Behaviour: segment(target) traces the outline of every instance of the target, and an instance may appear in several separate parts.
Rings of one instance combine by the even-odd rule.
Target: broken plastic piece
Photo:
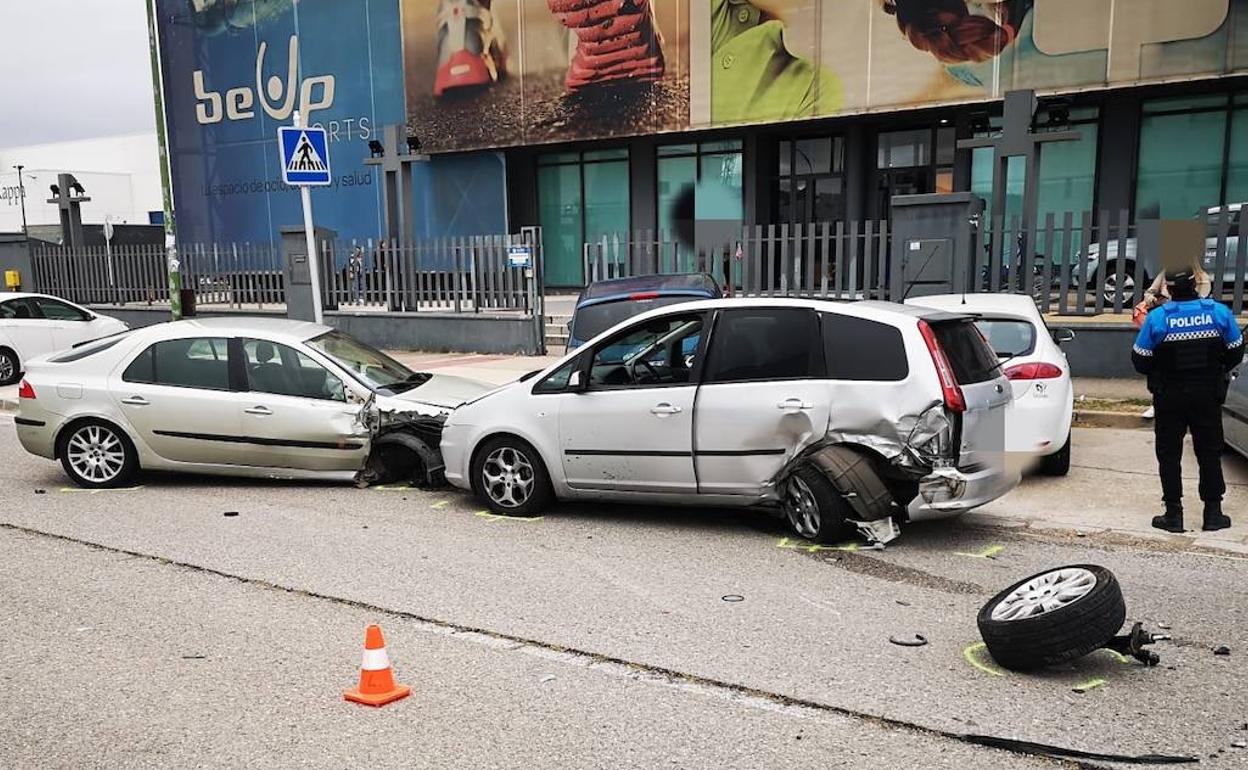
[[[916,633],[912,638],[900,638],[893,636],[888,637],[891,644],[908,647],[919,647],[927,645],[928,641],[926,637]]]
[[[1213,654],[1221,656],[1229,656],[1231,653],[1230,647],[1225,645],[1221,645],[1213,649]]]
[[[881,547],[894,540],[899,536],[900,532],[895,520],[891,516],[873,521],[862,521],[846,519],[846,523],[854,526],[870,545]]]

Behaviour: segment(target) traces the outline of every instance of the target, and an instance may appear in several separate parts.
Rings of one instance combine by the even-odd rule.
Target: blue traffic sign
[[[324,128],[311,128],[279,127],[278,135],[284,183],[290,185],[318,186],[331,184],[331,176],[326,133]]]

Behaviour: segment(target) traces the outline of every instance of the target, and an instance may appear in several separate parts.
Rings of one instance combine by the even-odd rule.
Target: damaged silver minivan
[[[836,303],[819,300],[758,298],[699,301],[653,311],[607,331],[552,367],[455,409],[444,424],[441,445],[447,481],[476,494],[499,514],[533,515],[557,498],[738,506],[781,505],[796,534],[817,542],[830,542],[855,527],[876,543],[895,538],[898,522],[956,515],[999,498],[1019,482],[1003,463],[1004,417],[1011,394],[996,357],[969,317],[885,302]]]

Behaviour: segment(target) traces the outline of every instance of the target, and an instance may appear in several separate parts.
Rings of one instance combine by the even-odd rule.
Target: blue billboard
[[[302,224],[298,191],[283,183],[276,128],[291,125],[296,109],[306,125],[325,128],[334,162],[330,185],[312,190],[316,223],[349,240],[383,236],[380,171],[364,164],[370,140],[380,138],[383,125],[405,123],[405,97],[399,0],[156,0],[168,147],[179,241],[190,242],[276,242],[283,227]],[[505,177],[501,158],[492,152],[435,159],[414,174],[415,225],[418,237],[505,231]]]

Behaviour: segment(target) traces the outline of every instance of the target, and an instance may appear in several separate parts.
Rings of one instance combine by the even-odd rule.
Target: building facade
[[[958,149],[958,140],[988,135],[999,125],[1002,96],[1011,89],[1034,89],[1040,97],[1035,130],[1077,130],[1078,140],[1044,144],[1040,162],[1039,215],[1126,210],[1134,218],[1183,218],[1248,199],[1248,0],[684,0],[160,0],[160,45],[180,237],[201,240],[264,240],[298,219],[298,197],[280,185],[274,134],[296,109],[330,131],[335,185],[313,193],[318,222],[353,240],[385,235],[378,180],[364,161],[382,126],[398,124],[432,159],[416,167],[413,217],[418,237],[503,232],[540,224],[548,285],[579,286],[584,244],[627,232],[665,235],[691,252],[732,241],[746,226],[888,219],[891,197],[901,194],[991,189],[991,151]],[[1023,179],[1012,171],[1007,208],[1021,207]]]

